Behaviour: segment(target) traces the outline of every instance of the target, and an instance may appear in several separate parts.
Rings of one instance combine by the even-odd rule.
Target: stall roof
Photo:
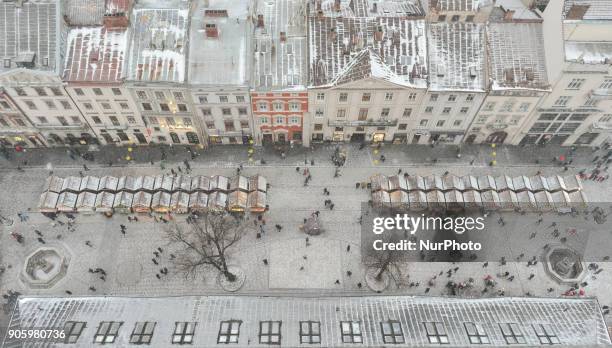
[[[129,208],[132,206],[134,195],[131,193],[123,191],[121,191],[115,195],[115,198],[113,203],[113,207],[116,208],[118,207]]]
[[[76,193],[80,192],[81,182],[82,178],[73,176],[69,176],[65,178],[63,182],[62,191],[68,191]]]
[[[395,175],[389,177],[389,191],[402,190],[407,190],[408,188],[406,180],[403,175]]]
[[[384,175],[380,174],[376,174],[370,177],[372,191],[376,191],[380,190],[387,191],[389,190],[389,179]]]
[[[99,188],[101,190],[116,191],[117,189],[119,179],[113,176],[105,176],[100,179]]]
[[[42,211],[55,211],[58,202],[59,194],[55,192],[46,191],[41,194],[39,201],[39,209]]]
[[[99,188],[100,180],[98,177],[90,176],[86,176],[82,179],[80,187],[80,191],[84,191],[86,190],[92,192],[97,192]]]
[[[267,182],[266,178],[260,175],[254,175],[249,178],[249,189],[250,191],[254,191],[258,190],[262,192],[267,192]]]
[[[115,199],[115,195],[114,193],[106,192],[101,192],[97,194],[95,204],[96,208],[112,208]]]
[[[87,192],[83,192],[78,195],[76,206],[78,208],[82,207],[87,208],[93,208],[95,205],[96,199],[96,195],[95,193]]]
[[[407,189],[411,191],[414,190],[424,190],[426,189],[425,182],[423,177],[419,175],[410,175],[407,180]]]
[[[64,179],[61,178],[56,176],[49,176],[46,180],[45,186],[45,190],[47,190],[53,192],[59,193],[62,191],[63,183]]]

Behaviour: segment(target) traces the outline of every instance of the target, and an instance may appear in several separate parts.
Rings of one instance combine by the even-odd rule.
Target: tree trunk
[[[380,269],[375,278],[377,281],[381,281],[382,280],[382,276],[387,269],[389,264],[390,264],[390,259],[387,259],[383,264]]]
[[[222,271],[223,274],[229,282],[233,282],[237,280],[237,277],[232,273],[228,270],[228,267],[226,262],[225,257],[222,253],[220,256],[221,259]]]

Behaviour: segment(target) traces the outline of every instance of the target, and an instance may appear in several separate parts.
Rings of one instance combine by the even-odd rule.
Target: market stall
[[[127,214],[132,212],[132,205],[134,196],[132,193],[124,191],[119,191],[116,195],[113,203],[113,207],[114,211],[121,213]]]
[[[409,175],[406,182],[408,191],[414,191],[416,190],[421,191],[425,191],[425,182],[423,177],[419,175]]]
[[[226,210],[228,197],[226,193],[224,192],[219,191],[215,191],[209,194],[208,202],[208,206],[209,210],[214,211],[221,211]]]
[[[110,192],[106,192],[104,191],[97,194],[95,204],[95,208],[96,212],[103,213],[111,213],[113,210],[113,205],[115,198],[115,194]]]
[[[370,177],[371,189],[372,192],[381,191],[389,191],[389,182],[388,178],[384,175],[380,174],[376,174]]]
[[[588,203],[586,196],[582,190],[578,190],[580,191],[573,191],[568,193],[568,195],[570,203],[569,203],[572,208],[580,209],[585,208],[587,207],[587,203]]]
[[[90,176],[86,176],[82,178],[79,191],[81,192],[85,192],[85,191],[93,193],[97,193],[99,188],[100,179],[98,177]]]
[[[151,211],[152,195],[149,193],[142,191],[140,191],[136,193],[135,192],[132,204],[132,210],[137,213],[148,213]]]
[[[171,196],[171,200],[170,207],[171,211],[180,214],[186,214],[189,210],[189,205],[190,197],[189,193],[180,191],[174,192]]]
[[[211,191],[218,191],[226,193],[229,191],[229,180],[227,177],[220,175],[216,175],[211,178],[210,184],[211,188]]]
[[[233,176],[230,180],[229,187],[229,191],[236,191],[249,192],[249,181],[247,177],[240,175],[235,175],[237,176]]]
[[[426,193],[428,207],[431,209],[444,208],[446,207],[446,202],[444,194],[441,190],[432,190]]]
[[[156,191],[152,196],[151,204],[150,206],[153,211],[157,213],[166,213],[170,211],[171,198],[171,194],[167,192],[161,191]]]
[[[203,213],[208,211],[209,194],[205,192],[195,191],[190,196],[189,203],[189,207],[190,211],[198,213]]]
[[[518,204],[520,208],[527,211],[531,211],[536,209],[537,207],[535,198],[534,194],[530,191],[526,190],[523,190],[519,192],[518,191],[517,196]]]
[[[155,177],[151,176],[143,176],[142,178],[142,182],[141,189],[145,191],[145,192],[152,193],[154,192]]]
[[[464,203],[466,208],[471,209],[479,208],[483,207],[483,204],[480,192],[476,190],[466,190],[463,194]]]
[[[481,196],[483,205],[483,209],[484,208],[488,210],[497,210],[501,209],[501,204],[500,200],[499,195],[497,191],[489,190],[484,190],[486,191],[481,191]]]
[[[552,196],[551,195],[548,191],[539,191],[534,193],[537,208],[541,211],[549,211],[555,208]]]
[[[398,175],[394,175],[389,177],[388,176],[389,184],[389,192],[398,191],[398,190],[403,191],[407,191],[407,188],[408,190],[406,179],[402,176]]]
[[[111,176],[103,176],[100,180],[99,187],[99,191],[105,191],[115,193],[117,192],[118,183],[119,179],[117,177]]]
[[[45,184],[44,191],[48,191],[52,192],[59,193],[62,191],[63,183],[64,179],[61,178],[56,176],[49,176],[46,180]]]
[[[63,192],[59,195],[56,207],[59,212],[74,212],[76,207],[76,202],[78,197],[77,194],[70,192]]]
[[[40,212],[45,213],[53,213],[57,212],[57,206],[59,195],[58,193],[50,191],[46,191],[41,194],[39,201],[39,205],[38,205]]]
[[[549,191],[550,189],[547,181],[546,178],[540,175],[536,175],[529,178],[531,185],[532,189],[531,189],[534,194],[537,192],[544,191]]]
[[[77,198],[76,206],[76,210],[80,213],[93,213],[95,209],[96,195],[97,194],[85,191],[80,193]]]
[[[267,191],[267,182],[266,178],[260,175],[254,175],[249,178],[249,191],[251,192],[260,191],[266,193]]]
[[[456,190],[463,191],[465,190],[465,186],[462,179],[461,178],[454,175],[447,175],[443,177],[443,191]]]
[[[480,176],[477,178],[479,190],[482,193],[486,191],[497,191],[495,180],[492,176],[488,175],[483,175],[485,176]]]
[[[409,194],[405,191],[399,190],[395,190],[389,194],[391,206],[394,209],[402,211],[406,211],[410,209]]]
[[[533,192],[533,191],[530,179],[526,176],[517,176],[512,179],[513,181],[514,189],[516,193],[517,193],[525,191],[529,191]]]
[[[558,209],[561,208],[567,208],[571,207],[571,201],[568,193],[564,191],[558,191],[550,193],[551,197],[554,207]]]
[[[168,193],[172,192],[173,187],[174,177],[170,175],[159,175],[155,177],[154,191],[163,191]]]
[[[122,191],[131,193],[135,193],[142,185],[142,182],[139,183],[135,177],[131,176],[121,176],[118,180],[117,191]]]
[[[502,175],[495,178],[495,182],[496,188],[499,194],[500,193],[509,190],[513,191],[515,190],[514,185],[512,178],[506,175]]]
[[[444,197],[446,202],[446,207],[449,209],[455,209],[464,208],[465,206],[464,198],[462,192],[457,189],[452,189],[444,193]]]
[[[506,211],[510,211],[514,210],[519,207],[519,203],[518,201],[517,194],[513,191],[509,189],[508,189],[498,193],[500,201],[501,208],[499,209]]]
[[[181,191],[183,192],[190,193],[191,191],[191,183],[192,179],[191,176],[188,176],[178,175],[174,177],[172,191],[175,192]]]
[[[562,177],[565,185],[565,190],[568,192],[582,191],[582,186],[581,179],[576,175],[572,175],[568,176]]]
[[[420,190],[414,190],[409,192],[409,205],[411,210],[416,211],[420,211],[426,209],[427,209],[428,205],[427,200],[427,196],[424,191]]]
[[[81,181],[81,177],[69,176],[65,178],[64,178],[62,186],[61,192],[69,192],[76,193],[76,194],[80,193]]]
[[[444,187],[443,182],[441,177],[436,175],[429,175],[424,178],[425,184],[425,190],[428,191],[432,191],[436,190],[438,191],[442,191]]]
[[[247,208],[248,194],[242,191],[234,191],[229,193],[228,198],[228,210],[231,212],[245,212]]]
[[[377,208],[388,207],[391,205],[390,195],[387,191],[379,190],[372,193],[372,205]]]
[[[259,191],[253,191],[248,194],[247,204],[248,210],[252,213],[264,213],[266,210],[267,201],[266,193]]]
[[[211,191],[210,184],[210,178],[211,177],[199,175],[201,176],[196,176],[192,178],[191,185],[191,192],[199,192],[208,193]]]

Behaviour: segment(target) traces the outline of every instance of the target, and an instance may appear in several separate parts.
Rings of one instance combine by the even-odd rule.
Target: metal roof
[[[475,0],[429,0],[430,4],[430,8],[436,9],[438,11],[443,12],[447,11],[466,12],[477,12],[480,7],[486,2],[490,2],[491,1]]]
[[[430,89],[434,91],[449,90],[484,91],[485,85],[485,76],[484,72],[485,64],[485,25],[476,23],[452,23],[442,22],[428,24],[428,40],[430,68],[429,78],[430,82]]]
[[[596,42],[564,41],[565,57],[566,61],[575,62],[586,64],[610,64],[612,61],[612,41],[604,42]]]
[[[63,14],[70,26],[89,26],[102,25],[105,11],[105,0],[63,0]]]
[[[58,2],[50,0],[48,1],[24,2],[18,6],[16,2],[0,2],[0,59],[11,59],[11,69],[18,65],[41,70],[56,71],[56,58],[58,42],[57,38],[58,12]],[[8,70],[5,66],[6,60],[0,64],[0,71]]]
[[[255,26],[253,41],[253,78],[252,85],[259,90],[279,89],[283,90],[304,89],[307,82],[307,41],[304,17],[306,13],[306,2],[299,0],[257,0],[254,18],[256,22],[260,17],[263,21],[263,26]]]
[[[524,345],[541,345],[543,335],[562,344],[582,346],[611,343],[597,300],[588,298],[574,299],[510,298],[471,299],[399,296],[340,297],[273,297],[251,296],[188,296],[151,298],[137,297],[75,297],[69,298],[35,297],[19,298],[8,328],[27,328],[32,327],[63,328],[67,321],[86,322],[85,327],[73,347],[91,347],[98,328],[103,321],[113,321],[121,323],[113,346],[127,346],[137,322],[155,322],[150,347],[168,347],[177,322],[195,322],[193,346],[202,347],[227,346],[218,343],[221,321],[240,320],[236,347],[264,347],[269,345],[260,343],[260,326],[262,321],[280,322],[280,347],[308,347],[313,345],[300,342],[301,321],[319,322],[320,345],[324,347],[344,347],[341,322],[355,322],[354,333],[359,332],[363,344],[358,346],[377,347],[388,346],[382,335],[383,323],[396,320],[397,340],[403,344],[392,344],[398,347],[431,345],[427,330],[438,329],[440,342],[446,339],[451,347],[465,347],[474,342],[466,332],[477,330],[480,338],[484,337],[493,346],[505,346],[509,344],[501,330],[509,331],[505,324],[511,324],[514,331]],[[6,339],[4,347],[20,347],[24,342]]]
[[[191,17],[188,79],[190,83],[197,84],[247,85],[249,80],[248,61],[251,57],[248,51],[252,32],[252,23],[249,18],[251,2],[242,0],[198,0],[195,6],[194,13]],[[206,26],[212,26],[216,28],[207,34]],[[217,11],[226,11],[225,13]]]
[[[425,27],[425,21],[421,19],[412,19],[401,16],[368,17],[344,16],[340,17],[312,14],[309,18],[309,27],[310,85],[321,86],[348,82],[371,76],[381,78],[397,84],[425,88],[427,75],[427,61]]]
[[[567,20],[612,20],[612,3],[608,0],[565,0],[563,11],[563,18]]]
[[[125,53],[127,49],[127,39],[128,35],[126,30],[118,31],[110,31],[102,27],[85,27],[83,28],[73,29],[68,33],[66,61],[64,68],[63,79],[66,81],[82,81],[115,82],[122,80],[125,57]]]
[[[132,34],[127,69],[127,79],[137,81],[158,81],[182,83],[185,79],[185,57],[189,9],[187,2],[179,1],[174,4],[166,4],[162,6],[174,6],[170,8],[159,8],[156,2],[138,2],[142,6],[156,6],[154,7],[143,7],[134,9],[130,23]]]
[[[418,0],[340,0],[337,2],[334,0],[309,0],[310,15],[322,15],[326,17],[423,17],[425,13]]]
[[[548,89],[549,85],[546,70],[542,23],[496,23],[490,22],[488,26],[487,35],[489,66],[489,75],[493,83],[492,89],[519,88],[542,89]]]

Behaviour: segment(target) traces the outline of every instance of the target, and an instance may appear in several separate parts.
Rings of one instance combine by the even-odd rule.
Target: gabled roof
[[[102,25],[105,11],[105,0],[63,0],[63,9],[64,17],[70,26],[91,26]]]
[[[371,49],[364,49],[353,58],[350,63],[346,65],[342,71],[338,73],[335,79],[331,81],[330,85],[340,85],[369,78],[375,78],[391,82],[400,85],[405,85],[406,81],[401,77],[396,74],[385,64],[383,62],[381,57]]]
[[[612,3],[608,0],[565,0],[563,11],[563,18],[567,20],[612,20]]]
[[[85,81],[108,82],[117,82],[123,79],[125,56],[127,48],[127,39],[128,35],[126,30],[118,31],[110,31],[103,27],[82,27],[84,28],[73,29],[68,33],[66,61],[64,66],[63,79],[66,81]]]
[[[56,71],[61,63],[57,61],[58,48],[59,42],[57,38],[58,34],[59,8],[58,2],[41,0],[36,2],[23,2],[18,8],[15,2],[0,2],[0,59],[10,59],[10,69],[21,66],[33,69],[52,71]],[[0,71],[6,70],[5,65],[8,61],[1,61],[0,66]]]
[[[100,296],[59,298],[49,297],[20,297],[12,314],[8,329],[39,327],[63,328],[67,321],[86,323],[72,347],[90,347],[102,321],[121,322],[112,346],[127,347],[137,322],[151,322],[155,324],[149,347],[169,347],[177,321],[194,323],[192,347],[222,347],[233,346],[219,340],[221,322],[231,320],[241,321],[235,332],[240,347],[252,346],[261,347],[270,345],[259,343],[261,321],[279,322],[279,347],[306,347],[300,341],[301,321],[311,321],[319,324],[319,347],[347,347],[342,334],[343,322],[356,325],[353,332],[362,339],[358,346],[379,348],[392,346],[383,336],[382,330],[390,321],[394,321],[399,344],[391,344],[398,347],[433,346],[443,338],[446,347],[472,347],[474,335],[487,340],[485,346],[506,347],[511,343],[506,337],[520,338],[516,342],[523,346],[540,346],[544,343],[581,347],[610,344],[610,338],[597,300],[588,298],[495,298],[473,299],[434,297],[390,296],[287,297],[238,295],[232,296],[135,297],[120,297]],[[30,345],[21,339],[7,337],[2,345],[8,347]],[[437,330],[437,342],[429,338]]]
[[[480,7],[485,3],[490,3],[492,0],[429,0],[430,8],[440,12],[445,12],[449,11],[456,12],[477,12]]]
[[[328,17],[420,17],[426,15],[420,4],[419,0],[339,0],[339,3],[334,0],[309,0],[310,4],[310,15],[322,15]]]

